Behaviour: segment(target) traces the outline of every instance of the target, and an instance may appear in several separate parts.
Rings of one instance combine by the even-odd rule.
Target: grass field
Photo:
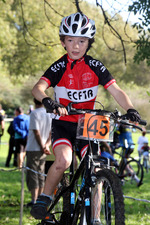
[[[19,223],[20,219],[20,213],[21,191],[21,180],[22,172],[18,170],[8,171],[12,169],[16,169],[12,166],[12,160],[11,163],[10,168],[5,168],[5,163],[8,151],[8,142],[9,136],[6,131],[4,136],[2,139],[2,143],[0,147],[0,225],[34,225],[38,224],[38,221],[32,218],[30,214],[30,209],[25,207],[24,206],[23,212],[23,216],[22,223]],[[125,198],[125,207],[126,225],[150,225],[150,202],[140,201]],[[144,182],[142,186],[138,188],[133,186],[129,184],[124,184],[123,189],[124,195],[127,196],[143,200],[150,200],[150,171],[148,174],[144,173]],[[24,182],[24,205],[30,201],[30,194],[26,186],[26,182]],[[136,143],[140,133],[133,133],[133,137],[134,143]],[[135,145],[135,150],[133,154],[134,157],[137,157],[137,145]],[[150,134],[147,135],[149,139],[150,144]],[[8,124],[5,125],[8,126]]]

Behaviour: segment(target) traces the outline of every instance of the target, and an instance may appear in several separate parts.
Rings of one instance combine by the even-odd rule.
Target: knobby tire
[[[96,173],[96,178],[97,176],[95,187],[92,187],[91,196],[92,211],[91,214],[92,217],[99,217],[100,215],[101,223],[104,225],[124,225],[125,223],[124,199],[123,196],[120,179],[118,177],[114,172],[108,169],[102,169]],[[102,190],[101,197],[101,201],[96,197],[98,197],[97,193],[101,190],[100,186],[101,184]],[[101,204],[101,212],[99,213],[100,210],[96,210]],[[95,199],[97,200],[95,202],[94,198]],[[96,204],[93,203],[96,202]]]

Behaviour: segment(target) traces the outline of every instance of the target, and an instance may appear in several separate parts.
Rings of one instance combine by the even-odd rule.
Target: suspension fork
[[[91,175],[91,170],[93,166],[92,165],[91,156],[92,158],[92,153],[88,155],[87,154],[86,160],[85,175],[86,180],[85,181],[85,204],[86,218],[87,224],[90,225],[91,223],[91,189],[92,181],[91,177],[92,173]]]
[[[75,193],[75,187],[73,184],[70,189],[70,212],[71,218],[73,216],[75,205],[75,196],[76,198]],[[74,166],[75,162],[74,157],[75,157],[74,150],[73,148],[72,158],[72,162],[70,168],[70,184],[72,179],[73,178],[75,169],[75,164]]]

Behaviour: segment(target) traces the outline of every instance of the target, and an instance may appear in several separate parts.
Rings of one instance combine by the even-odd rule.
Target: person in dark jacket
[[[12,156],[14,154],[13,166],[17,166],[17,155],[15,149],[15,141],[14,136],[15,132],[13,126],[13,121],[11,121],[9,126],[7,130],[7,132],[8,132],[10,136],[9,141],[9,145],[8,154],[5,165],[7,167],[9,167]]]

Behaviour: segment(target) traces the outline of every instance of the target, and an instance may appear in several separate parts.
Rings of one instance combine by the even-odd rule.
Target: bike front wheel
[[[97,220],[101,221],[101,224],[106,225],[123,225],[125,224],[124,205],[124,200],[120,181],[116,174],[112,171],[108,169],[102,169],[96,173],[96,185],[93,187],[91,187],[91,224],[97,224],[93,222]]]

